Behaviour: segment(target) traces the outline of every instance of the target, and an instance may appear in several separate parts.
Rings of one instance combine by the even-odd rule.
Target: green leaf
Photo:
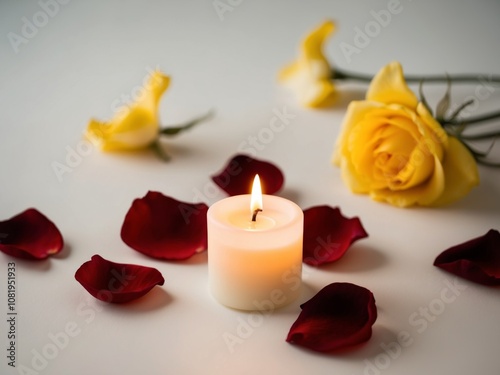
[[[446,74],[447,82],[447,88],[445,94],[442,99],[441,99],[437,105],[436,110],[436,117],[439,122],[441,122],[440,120],[444,119],[444,117],[449,108],[450,105],[451,81],[448,75],[449,74]]]
[[[461,104],[452,114],[446,121],[451,121],[455,119],[460,113],[463,110],[468,106],[474,103],[475,102],[474,99],[471,99]]]
[[[161,129],[159,132],[161,135],[174,136],[191,128],[200,123],[209,119],[213,116],[214,112],[215,111],[211,110],[204,115],[198,118],[196,118],[184,124],[169,127]]]
[[[500,131],[492,131],[494,132],[489,132],[476,134],[470,135],[461,135],[461,138],[465,140],[480,140],[493,139],[494,143],[498,137],[499,139],[500,135]]]

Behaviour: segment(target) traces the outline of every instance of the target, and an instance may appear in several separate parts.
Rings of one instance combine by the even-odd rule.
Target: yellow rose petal
[[[370,181],[366,176],[358,173],[355,167],[348,157],[341,160],[341,176],[345,184],[350,188],[352,192],[360,194],[366,194],[372,189]]]
[[[341,127],[340,133],[336,140],[334,150],[331,161],[335,165],[340,166],[341,162],[342,156],[346,156],[349,154],[348,147],[348,140],[353,129],[357,128],[360,124],[370,112],[379,109],[382,105],[378,103],[366,101],[351,101],[348,106]]]
[[[278,74],[278,80],[282,82],[285,82],[289,80],[289,79],[293,79],[294,76],[300,72],[301,64],[297,61],[292,63],[291,63],[283,68],[282,68]]]
[[[437,198],[441,196],[444,190],[445,182],[444,172],[439,160],[435,156],[434,160],[435,164],[433,169],[433,173],[427,182],[406,190],[398,190],[396,191],[388,189],[378,190],[374,190],[370,192],[370,196],[374,199],[380,201],[384,201],[399,207],[409,207],[415,205],[427,206],[432,204]]]
[[[433,169],[435,166],[435,156],[438,161],[440,160],[438,156],[431,154],[424,141],[420,141],[412,150],[413,150],[408,158],[404,167],[398,174],[396,180],[401,182],[399,184],[390,186],[393,188],[401,190],[413,187],[422,183],[432,175]]]
[[[367,100],[388,104],[400,104],[414,109],[417,106],[418,100],[414,93],[408,87],[404,78],[402,68],[399,62],[392,62],[381,69],[375,76],[371,82],[366,95]]]
[[[416,113],[422,122],[415,120],[419,126],[423,121],[425,127],[421,126],[420,129],[423,136],[427,138],[432,139],[433,143],[430,147],[437,147],[431,150],[431,151],[439,155],[442,151],[448,147],[448,140],[449,136],[443,128],[431,114],[428,110],[423,103],[419,103],[416,109]],[[432,133],[426,133],[428,128]]]
[[[346,159],[349,160],[350,169],[350,173],[356,172],[356,179],[364,181],[363,185],[372,189],[387,187],[387,178],[379,173],[381,170],[377,162],[377,156],[376,149],[379,145],[381,140],[379,135],[384,129],[383,124],[377,123],[366,124],[366,121],[362,121],[357,128],[351,132],[347,141]]]
[[[331,20],[327,20],[324,22],[307,36],[301,46],[301,51],[304,57],[311,59],[326,60],[322,51],[323,45],[326,39],[333,33],[335,29],[335,23]]]
[[[445,188],[442,194],[437,200],[432,203],[436,206],[449,204],[467,195],[472,188],[479,184],[479,175],[476,162],[471,154],[463,144],[456,137],[449,137],[449,143],[443,165],[445,177]]]

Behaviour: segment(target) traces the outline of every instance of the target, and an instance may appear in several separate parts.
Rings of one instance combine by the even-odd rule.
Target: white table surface
[[[38,374],[360,374],[498,374],[500,370],[500,291],[461,280],[457,298],[437,314],[424,319],[421,308],[440,307],[441,292],[457,279],[431,265],[438,254],[444,249],[500,227],[500,171],[480,167],[481,184],[463,200],[449,207],[436,209],[400,209],[349,193],[329,159],[348,100],[363,97],[363,85],[342,85],[342,99],[334,109],[315,111],[301,108],[290,93],[276,83],[276,72],[295,57],[300,38],[327,17],[337,20],[338,30],[326,47],[329,58],[342,68],[371,74],[390,61],[399,59],[408,73],[500,73],[500,1],[400,1],[401,11],[348,62],[339,45],[343,42],[353,45],[357,27],[362,29],[375,18],[371,12],[387,8],[389,1],[343,2],[321,1],[223,1],[232,8],[219,18],[212,1],[71,1],[61,5],[16,53],[7,36],[10,31],[22,36],[23,18],[45,22],[37,1],[1,1],[0,6],[0,219],[5,219],[34,206],[54,221],[66,239],[65,251],[43,262],[31,262],[0,255],[1,374],[17,374],[21,365],[32,369],[32,359],[52,342],[49,336],[63,332],[69,322],[79,331]],[[286,186],[280,194],[293,200],[303,208],[323,204],[340,207],[346,216],[359,216],[370,236],[354,245],[341,261],[319,268],[304,266],[304,289],[298,301],[259,320],[230,351],[223,338],[225,333],[238,334],[255,315],[229,310],[213,300],[207,289],[207,252],[183,262],[163,262],[144,256],[125,245],[118,234],[131,201],[152,189],[185,201],[199,200],[200,191],[208,205],[225,196],[215,190],[209,176],[218,171],[248,137],[269,126],[274,111],[285,109],[296,117],[259,152],[256,157],[276,163],[285,172]],[[161,102],[160,115],[165,124],[176,124],[215,108],[217,114],[211,121],[166,143],[174,160],[162,163],[152,152],[105,154],[93,149],[59,181],[51,166],[53,162],[64,163],[69,149],[81,148],[82,132],[90,118],[110,119],[113,105],[139,85],[150,69],[158,67],[174,79]],[[299,313],[301,304],[328,283],[339,281],[351,282],[368,288],[375,294],[379,315],[370,341],[357,350],[337,355],[321,355],[284,342],[288,331]],[[110,305],[94,300],[73,277],[77,268],[96,253],[116,262],[141,264],[159,269],[167,281],[143,299],[127,305]],[[6,282],[7,262],[16,261],[18,322],[17,370],[6,364],[7,321]],[[489,99],[480,102],[475,114],[498,108],[500,94],[496,88]],[[461,103],[478,85],[454,87],[453,100]],[[425,93],[433,104],[442,94],[443,86],[428,86]],[[411,344],[398,351],[395,345],[401,332],[406,332]],[[390,358],[383,346],[394,348]]]

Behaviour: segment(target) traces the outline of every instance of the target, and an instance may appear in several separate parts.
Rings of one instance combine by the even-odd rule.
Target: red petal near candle
[[[339,208],[333,208],[329,206],[316,206],[308,209],[304,210],[304,227],[303,250],[303,262],[313,266],[318,266],[325,263],[333,262],[341,258],[345,253],[353,242],[357,240],[368,236],[358,217],[348,219],[342,215]]]
[[[442,252],[434,261],[434,265],[456,275],[474,282],[486,285],[495,286],[500,285],[500,234],[497,230],[491,229],[486,234],[450,248]]]
[[[372,336],[372,327],[377,317],[377,310],[372,292],[365,288],[349,283],[332,283],[321,290],[310,300],[301,305],[302,310],[299,316],[290,329],[286,341],[295,344],[320,352],[330,352],[350,347],[367,341]]]
[[[211,176],[212,180],[223,190],[231,196],[243,194],[250,194],[255,175],[259,174],[262,185],[262,190],[263,194],[273,194],[280,190],[284,183],[284,175],[278,167],[269,162],[258,160],[246,155],[240,154],[233,157],[222,170],[221,172],[215,175]]]
[[[180,260],[189,258],[196,253],[206,250],[207,246],[207,215],[208,206],[203,203],[193,204],[182,202],[157,192],[149,191],[144,198],[135,199],[126,215],[121,231],[121,238],[129,246],[135,250],[154,258],[168,260]]]
[[[63,237],[55,224],[35,208],[31,208],[7,220],[0,222],[0,251],[15,257],[23,258],[33,260],[41,260],[45,259],[49,256],[60,252],[64,245]]]
[[[75,278],[91,295],[100,300],[112,303],[125,303],[141,297],[146,294],[156,285],[164,285],[164,279],[160,272],[154,268],[137,265],[115,263],[107,260],[98,255],[94,255],[90,260],[81,265],[75,274]]]

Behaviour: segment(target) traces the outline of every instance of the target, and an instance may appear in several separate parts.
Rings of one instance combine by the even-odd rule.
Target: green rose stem
[[[192,128],[200,123],[208,120],[212,118],[214,114],[214,110],[210,110],[204,115],[186,122],[188,123],[178,125],[165,127],[160,129],[158,133],[158,137],[156,139],[151,145],[152,148],[159,157],[165,161],[169,161],[171,158],[165,151],[162,147],[160,141],[160,137],[164,135],[167,136],[175,136],[183,132]]]
[[[412,83],[418,83],[423,81],[427,82],[447,82],[447,81],[467,83],[478,82],[482,75],[476,74],[457,74],[455,75],[437,75],[427,76],[405,75],[405,81]],[[332,79],[337,80],[351,80],[370,83],[374,76],[362,74],[344,71],[336,68],[332,74]],[[500,83],[500,76],[491,75],[486,78],[490,82]]]
[[[475,117],[469,117],[465,119],[460,120],[452,119],[446,120],[444,119],[440,121],[441,124],[445,126],[446,125],[462,125],[465,123],[466,125],[475,124],[495,119],[500,118],[500,111],[497,111],[483,115]],[[475,139],[479,139],[481,138],[477,138]]]
[[[480,134],[472,135],[462,135],[461,138],[467,140],[483,140],[493,138],[500,137],[500,131],[495,131],[497,132],[492,132]]]

